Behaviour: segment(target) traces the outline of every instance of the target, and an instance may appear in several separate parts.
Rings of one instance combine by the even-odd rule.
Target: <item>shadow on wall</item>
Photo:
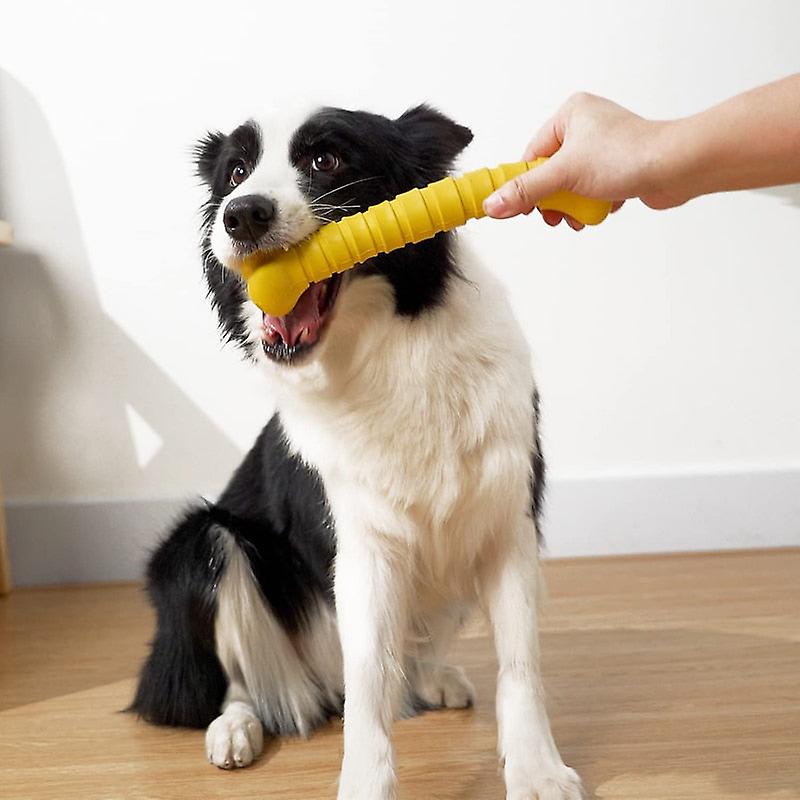
[[[221,483],[242,455],[223,433],[102,310],[61,154],[43,113],[29,92],[8,74],[0,70],[0,211],[16,227],[17,245],[0,250],[0,469],[8,496],[20,498],[165,496],[175,485],[205,488]],[[201,441],[203,451],[215,453],[215,465],[193,456]]]

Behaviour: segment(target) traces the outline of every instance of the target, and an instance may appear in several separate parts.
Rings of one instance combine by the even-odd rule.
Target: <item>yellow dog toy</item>
[[[544,157],[531,162],[519,162],[473,171],[456,178],[447,177],[420,189],[413,189],[360,212],[324,226],[298,245],[275,256],[259,253],[244,262],[241,271],[247,281],[248,293],[255,304],[272,316],[282,316],[289,313],[308,286],[351,268],[371,258],[432,237],[438,233],[463,225],[468,219],[484,217],[482,202],[496,189],[516,176],[545,162]],[[560,211],[587,225],[600,224],[611,209],[611,202],[581,197],[568,191],[559,191],[538,202],[539,209]]]

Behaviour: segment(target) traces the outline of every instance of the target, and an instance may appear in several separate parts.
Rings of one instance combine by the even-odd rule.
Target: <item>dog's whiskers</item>
[[[342,190],[351,186],[371,180],[379,179],[382,176],[375,175],[353,181],[330,190],[318,196],[309,202],[314,203],[334,193]]]
[[[330,208],[334,209],[355,208],[359,208],[362,206],[359,204],[330,204],[316,203],[311,205],[312,208]]]
[[[358,209],[362,206],[353,205],[351,206],[336,206],[316,207],[312,207],[311,210],[312,213],[320,212],[325,213],[332,213],[336,211],[342,211],[346,213],[351,213],[351,209]]]
[[[317,203],[310,203],[310,209],[313,215],[319,220],[330,222],[335,221],[323,216],[326,214],[331,214],[337,211],[349,212],[354,209],[359,209],[364,208],[362,204],[351,203],[356,198],[350,198],[342,204]]]

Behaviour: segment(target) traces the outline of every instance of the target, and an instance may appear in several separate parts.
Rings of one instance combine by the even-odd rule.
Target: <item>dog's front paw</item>
[[[429,678],[420,682],[416,689],[418,696],[431,708],[448,708],[459,709],[474,706],[475,690],[462,668],[448,665],[441,668],[435,678]]]
[[[228,769],[247,766],[260,754],[263,748],[263,731],[261,722],[247,705],[237,702],[229,705],[223,714],[216,718],[207,728],[205,741],[208,760],[217,767]]]
[[[555,768],[543,771],[527,782],[524,787],[508,787],[507,800],[584,800],[585,796],[580,778],[573,769],[562,764]]]

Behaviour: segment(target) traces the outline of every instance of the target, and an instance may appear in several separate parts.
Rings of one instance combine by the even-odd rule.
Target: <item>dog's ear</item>
[[[419,161],[420,167],[430,181],[447,174],[458,154],[472,141],[473,133],[466,127],[458,124],[434,108],[426,104],[421,104],[404,112],[395,122],[399,128],[405,141],[411,148]]]
[[[227,137],[219,131],[210,131],[196,143],[193,152],[197,175],[209,186],[213,184],[218,160]]]

